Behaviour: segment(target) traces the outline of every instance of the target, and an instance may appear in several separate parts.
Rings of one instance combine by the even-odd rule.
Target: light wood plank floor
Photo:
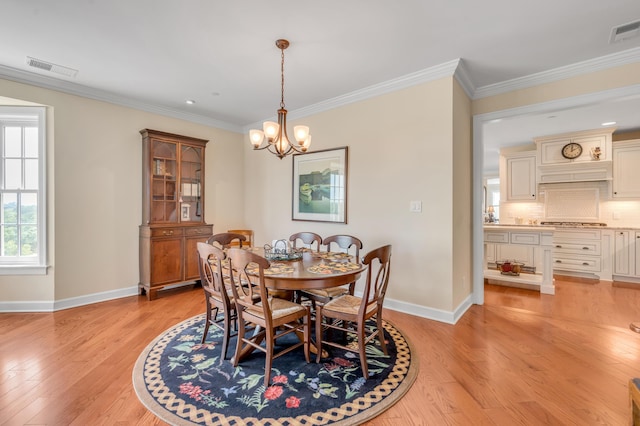
[[[542,295],[536,292],[491,285],[486,286],[485,305],[472,307],[455,326],[415,317],[392,311],[385,311],[386,317],[405,333],[412,343],[420,366],[419,378],[404,398],[367,425],[623,425],[629,422],[627,383],[630,378],[640,376],[640,335],[628,329],[629,322],[640,320],[640,290],[612,287],[610,283],[587,283],[557,280],[556,296]],[[133,391],[131,380],[132,367],[139,354],[151,339],[177,322],[202,312],[204,308],[202,289],[178,290],[149,303],[144,297],[131,297],[52,313],[0,314],[0,425],[164,425],[143,407]]]

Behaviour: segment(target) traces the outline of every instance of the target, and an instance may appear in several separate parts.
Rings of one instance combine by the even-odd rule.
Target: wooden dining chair
[[[245,236],[245,241],[244,246],[247,247],[253,247],[253,238],[254,234],[253,230],[247,229],[234,229],[226,231],[230,233],[240,234]],[[234,247],[239,245],[235,242],[232,242],[230,246]]]
[[[322,334],[325,329],[341,331],[356,337],[363,376],[365,380],[369,377],[366,350],[366,345],[376,337],[385,355],[387,351],[382,323],[382,309],[390,274],[391,245],[385,245],[370,252],[363,258],[363,264],[368,266],[366,281],[362,297],[357,297],[349,294],[341,296],[330,301],[324,305],[318,305],[316,313],[316,339],[317,353],[316,362],[320,362],[323,344],[347,350],[354,350],[333,340],[323,340]],[[367,326],[367,321],[375,317],[376,327]]]
[[[319,252],[322,244],[322,237],[318,234],[311,232],[300,232],[293,234],[289,237],[289,241],[291,241],[294,248],[298,248],[298,239],[308,248],[312,250],[315,243],[315,251]]]
[[[311,289],[299,291],[301,298],[306,298],[310,300],[314,309],[317,304],[324,304],[336,297],[346,294],[354,295],[355,281],[347,286],[334,287],[323,289]],[[323,245],[326,246],[327,252],[331,252],[332,245],[337,245],[343,251],[347,253],[352,249],[354,259],[354,263],[358,263],[360,250],[363,246],[362,240],[350,235],[333,235],[323,239]]]
[[[223,359],[227,359],[227,352],[230,338],[237,335],[237,313],[232,291],[225,284],[222,272],[222,262],[226,256],[222,249],[206,243],[198,242],[197,244],[198,260],[199,258],[198,266],[203,290],[205,295],[206,307],[206,317],[205,326],[201,341],[204,345],[209,330],[210,324],[220,329],[223,334],[222,349],[222,355]],[[221,318],[217,317],[221,314]]]
[[[310,312],[308,307],[278,298],[269,296],[264,279],[264,270],[270,267],[270,262],[265,258],[255,253],[237,248],[230,248],[227,255],[230,260],[229,268],[232,272],[231,277],[231,286],[238,314],[238,335],[236,351],[233,361],[234,366],[238,365],[241,357],[247,352],[258,349],[266,354],[264,385],[268,388],[271,377],[271,368],[273,360],[285,354],[303,346],[305,359],[309,363],[310,321]],[[301,341],[285,347],[278,353],[273,352],[276,340],[292,333],[302,335]],[[246,334],[249,330],[254,330],[251,335]],[[256,285],[241,285],[250,282]]]
[[[222,248],[227,248],[233,246],[242,248],[246,241],[246,236],[242,234],[238,233],[230,232],[220,233],[212,235],[207,241],[208,244],[212,245],[217,242]]]

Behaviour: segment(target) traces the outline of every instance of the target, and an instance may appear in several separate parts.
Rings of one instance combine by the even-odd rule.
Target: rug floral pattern
[[[382,411],[385,399],[395,393],[404,393],[414,378],[407,380],[411,358],[409,345],[400,332],[385,322],[385,335],[389,352],[388,356],[383,353],[376,340],[367,346],[370,379],[364,381],[355,342],[350,342],[353,352],[330,348],[330,356],[317,364],[313,354],[311,363],[306,364],[302,350],[295,351],[273,360],[271,385],[264,387],[264,354],[257,351],[234,368],[230,360],[221,360],[221,331],[211,326],[206,343],[200,344],[204,323],[204,315],[199,315],[174,327],[154,341],[140,357],[134,371],[134,384],[141,401],[159,417],[173,424],[249,424],[253,425],[334,424],[358,424],[365,418],[370,418],[371,410]],[[229,355],[234,353],[235,337],[230,344]],[[396,399],[388,398],[387,406]]]

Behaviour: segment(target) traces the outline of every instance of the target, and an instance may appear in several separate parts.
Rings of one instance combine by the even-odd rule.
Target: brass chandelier
[[[289,41],[282,39],[278,39],[275,44],[281,51],[281,96],[280,107],[278,110],[278,122],[267,121],[263,123],[263,130],[254,129],[250,130],[250,140],[254,150],[259,150],[266,149],[281,159],[294,152],[303,153],[307,151],[311,142],[311,137],[308,126],[300,125],[294,127],[294,136],[297,144],[291,143],[287,134],[286,123],[287,110],[285,109],[284,96],[284,51],[289,45]]]

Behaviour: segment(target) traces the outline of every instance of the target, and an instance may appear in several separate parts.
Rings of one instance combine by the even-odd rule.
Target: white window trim
[[[38,206],[38,255],[36,259],[27,263],[23,261],[12,263],[0,263],[0,275],[46,275],[48,267],[47,262],[47,165],[46,138],[47,129],[46,120],[46,107],[18,106],[0,106],[0,121],[24,120],[24,116],[36,116],[38,121],[38,147],[39,151],[38,166],[39,173]]]

